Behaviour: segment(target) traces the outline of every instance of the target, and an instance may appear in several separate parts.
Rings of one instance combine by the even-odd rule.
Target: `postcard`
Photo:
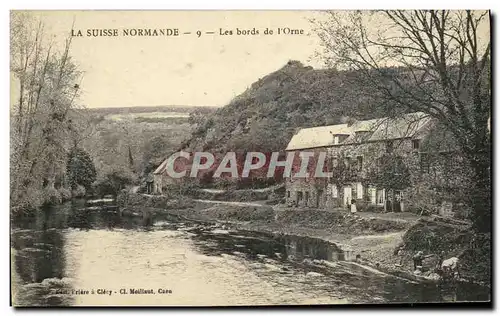
[[[184,307],[261,306],[363,306],[377,304],[388,306],[473,303],[491,306],[492,211],[491,180],[491,74],[490,11],[436,10],[323,11],[10,11],[10,211],[11,305],[15,307],[96,306]]]

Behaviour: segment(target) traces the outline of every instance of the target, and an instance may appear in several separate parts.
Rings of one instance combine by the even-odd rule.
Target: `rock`
[[[216,234],[229,234],[229,231],[221,229],[215,229],[211,231],[211,233]]]
[[[63,287],[71,284],[72,280],[73,279],[67,278],[61,278],[63,279],[55,278],[46,278],[48,279],[44,279],[41,283],[42,285],[50,287]]]
[[[46,249],[32,248],[25,248],[21,250],[20,249],[20,253],[27,253],[36,254],[34,253],[41,254],[48,254],[52,251]]]
[[[315,272],[308,272],[306,275],[306,277],[318,277],[323,276],[323,274]]]
[[[427,279],[432,280],[440,280],[441,278],[441,276],[436,273],[432,273],[426,277]]]
[[[305,264],[312,264],[313,262],[314,261],[308,258],[304,258],[306,259],[303,259],[302,263]]]
[[[54,247],[55,246],[50,244],[44,243],[35,243],[34,242],[33,247],[41,249],[50,250],[52,250]]]
[[[321,264],[332,268],[337,267],[338,265],[337,263],[324,260],[321,260]]]
[[[264,264],[264,267],[268,269],[268,270],[275,271],[281,271],[281,268],[275,265],[271,264]]]

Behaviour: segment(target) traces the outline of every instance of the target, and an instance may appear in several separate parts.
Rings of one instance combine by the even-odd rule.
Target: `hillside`
[[[81,145],[92,157],[99,175],[103,175],[116,170],[125,173],[133,170],[140,176],[146,174],[163,160],[167,156],[179,148],[183,140],[190,137],[192,130],[192,125],[190,121],[190,114],[194,112],[205,115],[214,112],[215,107],[163,106],[155,106],[153,107],[139,107],[103,108],[89,109],[86,116],[79,114],[79,118],[82,130]]]
[[[299,61],[289,61],[284,67],[260,79],[244,92],[228,104],[209,115],[199,116],[196,127],[190,139],[184,143],[183,148],[193,150],[207,150],[217,152],[234,151],[282,151],[296,131],[300,128],[343,123],[349,116],[358,119],[368,119],[383,115],[373,110],[373,105],[360,93],[358,88],[352,85],[354,73],[342,72],[331,70],[320,70],[303,66]]]

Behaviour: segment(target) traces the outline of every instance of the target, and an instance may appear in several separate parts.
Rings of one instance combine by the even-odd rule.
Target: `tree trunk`
[[[470,217],[474,225],[475,231],[483,233],[490,233],[492,224],[491,219],[491,176],[489,158],[484,155],[478,154],[475,161],[472,161],[471,165],[473,173],[470,195],[470,203],[472,210]]]

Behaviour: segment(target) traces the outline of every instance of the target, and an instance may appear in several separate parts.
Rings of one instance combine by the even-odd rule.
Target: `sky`
[[[318,13],[302,11],[116,11],[47,11],[34,13],[43,19],[47,33],[53,34],[55,42],[61,43],[73,27],[75,35],[80,29],[84,36],[88,29],[118,29],[119,37],[73,37],[71,54],[85,74],[81,86],[82,94],[80,102],[90,108],[165,105],[223,106],[260,78],[282,67],[290,60],[297,60],[317,68],[322,66],[321,60],[311,59],[320,48],[319,39],[315,36],[309,19],[316,17]],[[122,36],[123,29],[162,29],[177,28],[181,34],[176,37],[130,37]],[[303,29],[303,35],[277,35],[277,28]],[[259,29],[260,35],[235,35],[236,29]],[[266,27],[275,31],[273,35],[261,34]],[[221,30],[233,30],[233,35],[220,35]],[[195,33],[202,30],[200,38]]]

